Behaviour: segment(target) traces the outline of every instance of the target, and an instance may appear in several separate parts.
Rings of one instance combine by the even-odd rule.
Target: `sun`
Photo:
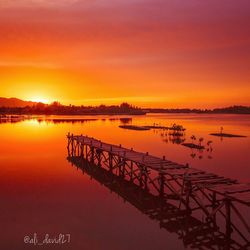
[[[35,97],[30,99],[32,100],[30,101],[34,102],[38,102],[42,103],[49,104],[49,100],[45,98],[41,97]]]

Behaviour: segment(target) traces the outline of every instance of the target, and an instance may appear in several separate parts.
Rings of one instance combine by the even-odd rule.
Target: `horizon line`
[[[0,97],[0,98],[9,99],[16,99],[20,101],[27,102],[31,102],[35,104],[41,103],[42,104],[47,105],[51,105],[54,103],[58,103],[63,106],[71,106],[69,105],[80,107],[80,106],[91,107],[98,107],[103,105],[106,106],[119,106],[123,103],[126,103],[134,107],[136,107],[142,109],[156,109],[175,110],[180,110],[184,109],[191,110],[210,110],[227,108],[234,107],[250,107],[250,104],[242,105],[244,104],[232,104],[223,106],[219,106],[211,108],[206,107],[206,108],[191,107],[193,108],[184,107],[144,107],[137,105],[131,104],[130,102],[124,101],[119,102],[121,103],[111,104],[105,104],[103,103],[91,105],[87,104],[64,104],[57,100],[56,100],[49,102],[36,101],[29,99],[30,100],[25,99],[21,99],[16,97]]]

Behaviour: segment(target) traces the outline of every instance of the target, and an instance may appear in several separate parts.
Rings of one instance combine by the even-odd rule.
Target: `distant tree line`
[[[182,109],[150,109],[144,110],[145,112],[152,113],[206,113],[229,114],[250,114],[250,107],[244,106],[232,106],[230,107],[223,108],[207,109],[186,109],[188,108]]]
[[[144,109],[131,105],[127,103],[123,103],[120,105],[112,105],[108,106],[104,105],[94,106],[87,106],[63,105],[58,102],[54,102],[51,104],[38,103],[32,106],[20,107],[0,107],[0,114],[26,114],[30,115],[34,114],[57,115],[95,115],[102,114],[113,115],[117,114],[136,115],[142,115],[148,113],[201,113],[234,114],[250,114],[250,107],[244,106],[233,106],[224,108],[208,109],[189,109],[185,108],[181,109],[168,109],[154,108]]]
[[[58,102],[54,102],[51,104],[38,103],[32,106],[20,107],[0,107],[0,114],[39,114],[52,115],[50,114],[57,115],[78,115],[97,114],[95,115],[102,114],[122,114],[141,115],[146,113],[142,109],[131,105],[127,103],[123,103],[120,105],[114,105],[108,106],[104,105],[96,106],[87,106],[63,105]]]
[[[229,113],[236,114],[234,113],[239,114],[250,114],[250,107],[244,106],[230,106],[232,107],[223,108],[219,108],[213,109],[213,113],[226,113],[231,114]]]

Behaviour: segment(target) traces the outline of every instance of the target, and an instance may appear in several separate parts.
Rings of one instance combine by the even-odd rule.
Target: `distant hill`
[[[29,101],[24,101],[17,98],[6,98],[0,97],[0,107],[21,107],[32,106],[38,103],[35,102]]]

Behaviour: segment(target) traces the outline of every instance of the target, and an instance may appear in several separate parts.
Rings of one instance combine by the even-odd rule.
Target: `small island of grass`
[[[181,145],[185,146],[186,147],[197,149],[201,150],[204,149],[205,149],[205,147],[201,145],[199,145],[192,143],[182,143]]]
[[[129,125],[121,125],[118,127],[125,129],[135,130],[142,131],[149,130],[151,129],[143,126]]]
[[[221,137],[226,137],[230,138],[237,137],[235,138],[240,137],[248,137],[243,135],[237,135],[228,133],[224,133],[223,131],[224,129],[222,126],[220,129],[220,132],[216,133],[212,133],[209,135]]]
[[[223,137],[230,137],[228,138],[237,137],[248,137],[243,135],[239,135],[224,133],[211,133],[210,135],[214,136]]]

